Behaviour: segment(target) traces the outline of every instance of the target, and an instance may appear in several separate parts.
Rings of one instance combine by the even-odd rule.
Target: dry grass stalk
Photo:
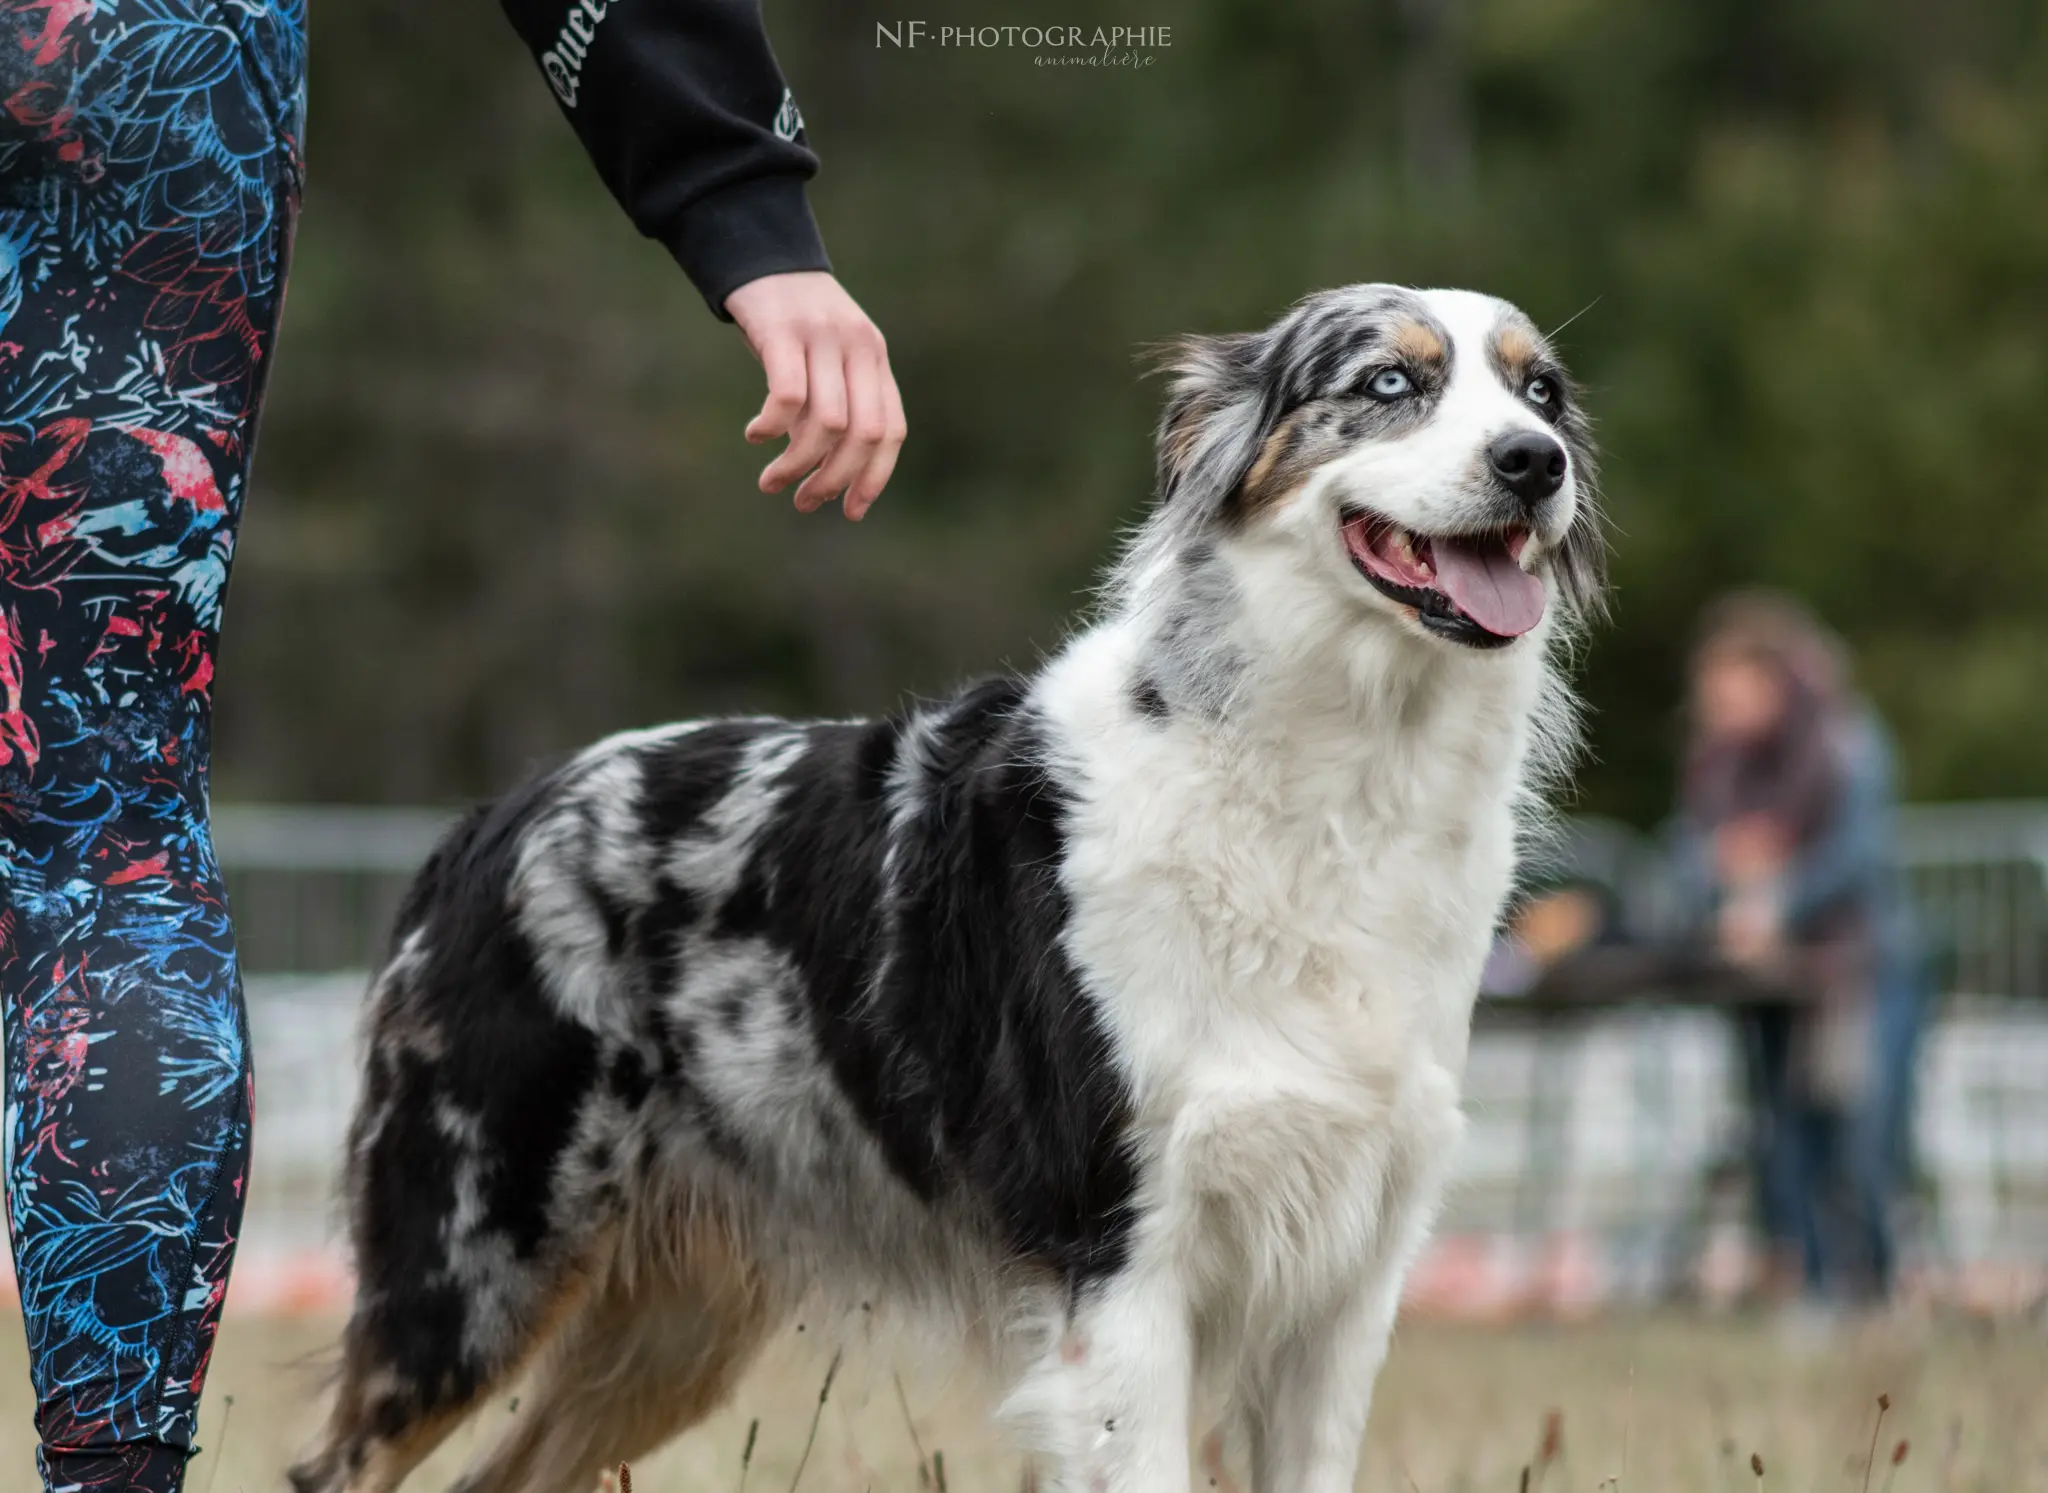
[[[207,1493],[212,1493],[213,1485],[219,1475],[220,1465],[226,1451],[228,1430],[236,1398],[230,1393],[224,1397],[220,1438],[214,1464],[209,1474],[207,1488]]]
[[[788,1492],[795,1493],[810,1459],[822,1414],[843,1358],[843,1349],[836,1351],[828,1367],[814,1410],[805,1444]]]
[[[1864,1466],[1863,1493],[1868,1493],[1871,1473],[1875,1464],[1875,1455],[1879,1436],[1884,1418],[1890,1407],[1890,1398],[1888,1393],[1880,1393],[1877,1398],[1878,1411],[1871,1435],[1870,1443]]]
[[[758,1417],[750,1422],[742,1456],[738,1489],[738,1493],[744,1493],[752,1458],[757,1443],[760,1421]]]
[[[899,1373],[891,1373],[898,1405],[908,1434],[917,1457],[917,1472],[919,1489],[924,1490],[932,1488],[932,1479],[927,1458],[914,1422]]]
[[[1533,1465],[1533,1479],[1528,1468],[1524,1469],[1524,1493],[1542,1487],[1551,1467],[1560,1460],[1563,1454],[1562,1424],[1563,1419],[1561,1410],[1553,1408],[1545,1413],[1535,1461]]]

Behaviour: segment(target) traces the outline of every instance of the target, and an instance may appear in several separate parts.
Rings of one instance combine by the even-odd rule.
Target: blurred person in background
[[[241,1216],[250,1145],[252,1076],[234,941],[208,824],[213,660],[302,183],[305,0],[0,0],[0,472],[0,994],[5,1006],[8,1219],[36,1393],[40,1468],[50,1490],[175,1490],[182,1486]],[[768,492],[800,479],[795,503],[809,511],[839,496],[858,519],[888,480],[904,428],[882,337],[831,275],[803,190],[816,165],[752,4],[739,0],[506,0],[509,11],[604,177],[638,226],[668,246],[720,317],[737,322],[766,369],[770,393],[747,438],[791,438],[760,476]]]
[[[1729,596],[1708,610],[1691,663],[1689,726],[1675,836],[1676,882],[1698,937],[1728,962],[1793,995],[1790,1004],[1755,1008],[1742,1021],[1750,1076],[1758,1208],[1772,1252],[1771,1290],[1782,1299],[1801,1290],[1815,1302],[1872,1301],[1890,1292],[1898,1265],[1892,1206],[1908,1163],[1912,1071],[1924,1003],[1914,942],[1891,862],[1892,758],[1888,735],[1869,705],[1851,692],[1841,644],[1799,604],[1783,596],[1752,591]]]

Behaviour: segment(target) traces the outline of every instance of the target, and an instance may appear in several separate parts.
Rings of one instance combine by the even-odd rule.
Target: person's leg
[[[52,1489],[174,1489],[180,1487],[242,1208],[250,1125],[249,1050],[230,927],[206,820],[211,691],[220,617],[296,202],[302,0],[100,0],[92,6],[0,0],[0,316],[0,798],[7,899],[0,921],[0,998],[5,1000],[9,1224],[28,1335],[45,1480]]]
[[[1811,1181],[1812,1241],[1809,1284],[1816,1293],[1838,1302],[1852,1298],[1860,1289],[1865,1266],[1856,1222],[1848,1152],[1849,1116],[1836,1101],[1816,1099],[1810,1104],[1808,1158]]]
[[[1803,1272],[1805,1255],[1801,1200],[1804,1187],[1799,1118],[1793,1096],[1792,1049],[1793,1017],[1788,1008],[1773,1006],[1754,1009],[1743,1018],[1750,1104],[1751,1149],[1757,1221],[1768,1252],[1769,1269],[1768,1292],[1775,1297],[1793,1290],[1793,1277]]]
[[[1897,1280],[1898,1252],[1894,1223],[1897,1197],[1911,1167],[1911,1126],[1916,1058],[1927,1006],[1924,977],[1917,961],[1907,954],[1885,960],[1879,970],[1872,1014],[1872,1071],[1868,1092],[1856,1115],[1850,1155],[1858,1223],[1868,1258],[1873,1291],[1881,1298],[1889,1295]]]

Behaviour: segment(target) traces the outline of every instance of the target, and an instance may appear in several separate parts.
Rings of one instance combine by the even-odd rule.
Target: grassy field
[[[1900,1493],[2048,1493],[2048,1336],[2039,1325],[1885,1324],[1796,1341],[1770,1323],[1654,1316],[1575,1326],[1493,1330],[1413,1323],[1400,1330],[1373,1415],[1359,1487],[1379,1493],[1516,1493],[1523,1466],[1537,1463],[1531,1485],[1548,1490],[1752,1493],[1751,1453],[1762,1456],[1765,1490],[1861,1490],[1880,1393],[1890,1398],[1868,1487]],[[979,1396],[931,1367],[902,1366],[903,1402],[890,1364],[852,1353],[837,1372],[800,1485],[810,1493],[916,1490],[935,1453],[957,1493],[1013,1493],[1018,1471],[988,1435]],[[189,1493],[269,1493],[318,1420],[332,1324],[231,1319],[220,1341]],[[761,1422],[745,1486],[757,1493],[786,1493],[797,1473],[832,1345],[816,1330],[781,1345],[720,1418],[634,1468],[636,1493],[721,1493],[739,1489],[749,1422]],[[28,1401],[19,1335],[9,1331],[0,1376],[10,1407],[0,1422],[0,1488],[33,1488]],[[412,1488],[441,1489],[483,1435],[518,1411],[508,1396],[415,1478]],[[1911,1442],[1906,1461],[1894,1469],[1890,1456],[1901,1439]],[[1553,1427],[1554,1456],[1542,1466],[1546,1423]]]

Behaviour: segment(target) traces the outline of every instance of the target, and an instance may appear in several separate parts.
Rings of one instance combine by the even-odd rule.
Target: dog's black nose
[[[1495,440],[1488,449],[1489,463],[1498,480],[1518,498],[1524,506],[1531,507],[1555,494],[1563,484],[1568,464],[1565,449],[1552,437],[1539,431],[1523,430],[1509,433]]]

